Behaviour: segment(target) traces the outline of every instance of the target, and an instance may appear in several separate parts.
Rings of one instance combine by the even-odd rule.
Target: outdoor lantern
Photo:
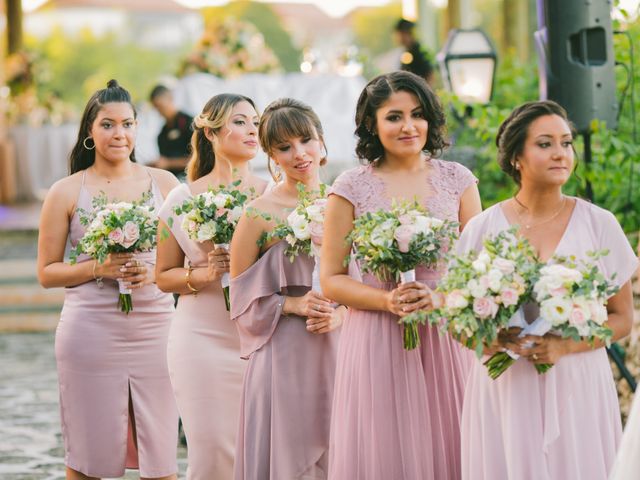
[[[481,29],[455,29],[450,31],[448,38],[442,50],[438,53],[437,57],[445,87],[467,104],[487,103],[491,100],[497,58],[496,51],[487,35]]]

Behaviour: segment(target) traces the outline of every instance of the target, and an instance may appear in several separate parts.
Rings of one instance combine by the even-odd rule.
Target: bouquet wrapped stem
[[[411,350],[418,347],[420,344],[418,325],[426,323],[426,313],[419,311],[412,313],[400,318],[399,323],[403,324],[403,346],[405,350]],[[400,273],[400,284],[409,283],[415,281],[415,269],[413,269],[408,271]]]
[[[227,311],[230,311],[230,295],[229,288],[230,282],[229,273],[225,272],[221,278],[221,283],[226,307]],[[214,248],[223,248],[230,252],[230,245],[227,243],[218,243],[214,244]]]
[[[133,310],[132,298],[131,296],[132,290],[125,285],[123,279],[118,279],[119,294],[118,305],[121,311],[127,314]]]

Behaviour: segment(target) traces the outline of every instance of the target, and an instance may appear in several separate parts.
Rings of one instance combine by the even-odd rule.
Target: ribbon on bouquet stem
[[[229,272],[224,272],[221,278],[221,283],[227,311],[230,311],[230,298],[229,289],[230,281]],[[230,252],[230,244],[226,243],[214,243],[214,249],[222,248]]]
[[[311,246],[312,254],[315,264],[312,273],[312,284],[311,289],[321,294],[322,294],[322,291],[320,283],[320,246],[315,244],[314,242],[311,242]]]
[[[508,323],[507,327],[517,327],[522,329],[518,336],[520,338],[528,335],[533,336],[543,336],[552,329],[552,324],[547,320],[542,317],[538,317],[535,321],[530,324],[526,322],[523,310],[521,306],[510,319]],[[495,354],[483,364],[487,366],[490,378],[496,379],[521,356],[508,349],[506,349],[502,352]],[[534,365],[538,373],[544,373],[551,368],[551,364],[536,364]],[[525,349],[533,346],[533,342],[529,342],[523,345]]]

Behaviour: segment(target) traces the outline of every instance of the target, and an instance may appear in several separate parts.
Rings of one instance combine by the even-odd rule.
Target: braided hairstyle
[[[84,170],[94,164],[95,160],[95,149],[87,149],[84,143],[90,136],[91,128],[99,112],[104,105],[108,103],[128,103],[131,107],[135,118],[137,117],[137,113],[129,92],[124,88],[120,86],[116,80],[112,79],[107,83],[107,87],[98,91],[93,94],[86,105],[82,116],[77,140],[71,152],[69,159],[69,173],[73,174],[79,171]],[[131,161],[135,162],[135,149],[133,149],[130,156]]]
[[[575,130],[564,108],[554,101],[548,100],[527,102],[514,109],[508,117],[500,125],[496,138],[496,145],[498,149],[498,163],[501,169],[511,177],[520,186],[521,178],[520,172],[516,167],[516,158],[523,153],[530,125],[540,117],[550,115],[557,115],[566,121],[574,137]]]
[[[191,156],[187,168],[187,176],[190,181],[194,181],[206,175],[212,171],[215,165],[215,152],[211,141],[207,138],[205,129],[209,128],[215,134],[227,124],[234,108],[238,103],[247,102],[257,111],[254,102],[249,98],[243,95],[226,93],[213,96],[204,106],[201,113],[194,118],[192,125],[193,132],[191,140]]]
[[[367,162],[372,163],[384,157],[384,148],[376,132],[376,112],[393,94],[402,91],[415,95],[422,109],[424,117],[428,123],[428,130],[426,142],[422,149],[426,153],[433,158],[439,156],[448,144],[445,138],[445,130],[446,120],[444,111],[437,97],[424,79],[412,73],[404,71],[397,71],[376,77],[369,82],[361,93],[357,103],[355,120],[356,124],[355,134],[357,138],[356,152],[359,158]]]

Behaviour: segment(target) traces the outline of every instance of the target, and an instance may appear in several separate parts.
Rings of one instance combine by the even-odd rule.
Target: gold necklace
[[[532,228],[549,222],[558,216],[564,208],[566,202],[566,198],[563,194],[560,207],[548,218],[533,224],[524,222],[520,214],[517,209],[514,209],[518,219],[520,225],[526,227],[524,228],[528,230]],[[528,210],[528,208],[518,200],[516,196],[512,197],[516,203],[525,210]]]

